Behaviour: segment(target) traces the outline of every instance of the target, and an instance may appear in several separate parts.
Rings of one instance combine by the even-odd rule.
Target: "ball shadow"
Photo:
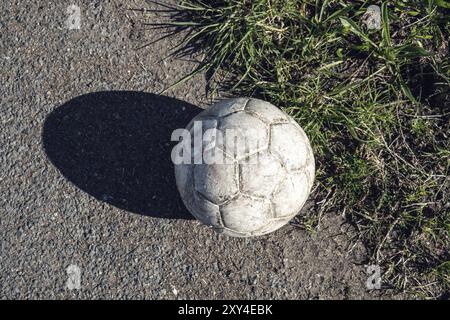
[[[175,142],[170,141],[172,131],[178,128],[183,128],[201,109],[183,101],[155,94],[127,91],[112,91],[91,93],[74,98],[56,109],[45,119],[42,136],[44,150],[51,161],[68,180],[97,199],[134,213],[150,216],[173,219],[193,219],[183,204],[176,187],[173,166],[171,159],[171,150]]]

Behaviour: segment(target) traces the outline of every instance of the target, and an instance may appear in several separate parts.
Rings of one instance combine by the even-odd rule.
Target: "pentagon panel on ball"
[[[288,115],[268,102],[251,98],[238,98],[220,101],[198,115],[190,122],[187,128],[190,138],[188,145],[189,163],[174,162],[176,181],[181,197],[187,208],[199,221],[226,235],[240,237],[257,236],[273,232],[289,222],[301,209],[308,197],[312,187],[315,171],[314,157],[308,138],[300,126]]]

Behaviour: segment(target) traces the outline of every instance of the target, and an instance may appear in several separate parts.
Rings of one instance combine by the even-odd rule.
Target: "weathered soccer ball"
[[[189,148],[184,155],[189,160],[175,165],[175,173],[177,186],[186,207],[197,219],[217,231],[231,236],[242,237],[257,236],[273,232],[289,222],[301,209],[307,199],[313,184],[315,169],[314,157],[308,138],[300,126],[288,115],[268,102],[251,98],[239,98],[220,101],[198,115],[186,127],[190,134]],[[215,153],[217,158],[211,157],[206,162],[206,152]],[[198,145],[198,131],[203,139]],[[220,159],[224,161],[210,161]]]

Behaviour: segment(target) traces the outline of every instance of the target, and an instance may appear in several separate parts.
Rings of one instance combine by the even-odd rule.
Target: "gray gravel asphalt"
[[[217,235],[191,218],[182,205],[176,190],[170,156],[170,132],[183,125],[210,102],[205,98],[205,82],[202,76],[179,86],[162,97],[156,93],[195,67],[193,61],[165,57],[177,38],[166,39],[139,50],[135,48],[160,36],[156,31],[139,31],[140,13],[125,9],[151,7],[144,1],[74,1],[81,9],[81,29],[70,30],[66,26],[68,1],[24,1],[12,0],[1,3],[0,42],[1,84],[0,91],[0,298],[145,298],[149,299],[204,298],[280,298],[284,299],[371,298],[373,294],[366,291],[366,266],[355,264],[365,259],[362,245],[351,246],[348,238],[352,231],[339,215],[323,217],[318,232],[312,235],[292,224],[270,235],[252,239],[235,239]],[[68,286],[68,266],[81,270],[80,286]]]

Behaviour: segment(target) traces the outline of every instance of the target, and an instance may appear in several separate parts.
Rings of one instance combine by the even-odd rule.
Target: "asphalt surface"
[[[251,239],[239,239],[218,235],[191,218],[181,202],[175,186],[173,170],[170,160],[170,132],[187,124],[191,118],[209,103],[205,94],[205,82],[202,76],[177,87],[164,96],[156,94],[193,68],[196,63],[187,59],[165,58],[178,37],[163,40],[139,50],[135,49],[159,37],[159,32],[139,30],[142,13],[125,9],[151,7],[143,1],[77,1],[81,10],[80,29],[68,29],[67,3],[59,1],[13,1],[0,3],[0,56],[1,72],[0,107],[0,298],[133,298],[164,299],[229,298],[336,299],[374,297],[366,289],[366,266],[358,264],[366,258],[363,246],[349,242],[352,231],[339,214],[324,216],[316,233],[311,234],[292,224],[270,235]],[[154,23],[161,17],[149,15]]]

